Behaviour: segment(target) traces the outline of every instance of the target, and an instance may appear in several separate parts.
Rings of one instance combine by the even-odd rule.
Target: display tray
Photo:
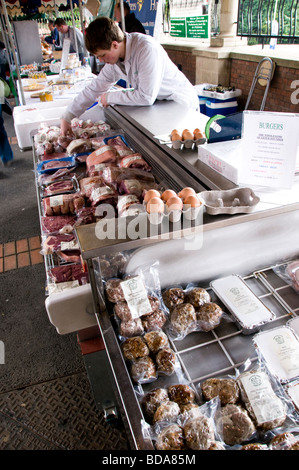
[[[135,407],[139,407],[142,396],[151,391],[158,388],[165,388],[175,384],[182,383],[182,370],[184,377],[184,383],[189,385],[194,389],[196,398],[200,404],[200,384],[208,378],[234,376],[248,359],[252,364],[258,363],[259,356],[253,340],[255,334],[245,334],[236,321],[228,317],[223,319],[218,327],[208,332],[197,331],[189,334],[181,340],[172,340],[169,336],[169,342],[181,367],[181,371],[177,374],[176,372],[169,376],[160,376],[153,382],[142,384],[135,384],[131,378],[129,386],[134,388],[136,396]],[[290,317],[297,318],[299,314],[298,295],[291,287],[275,274],[271,266],[243,277],[243,280],[255,295],[269,309],[274,313],[274,319],[258,328],[262,331],[286,325]],[[112,349],[108,351],[112,362],[123,360],[121,349],[121,343],[115,323],[115,318],[108,301],[108,313],[115,332],[116,340],[119,345],[120,360]],[[209,286],[201,284],[210,294],[212,300],[222,307],[229,316],[229,312]],[[131,421],[132,428],[137,430],[144,429],[140,422],[134,424],[135,417],[129,414]],[[126,387],[126,383],[122,383],[122,387]],[[132,402],[129,406],[132,410]],[[148,434],[144,437],[148,439]]]

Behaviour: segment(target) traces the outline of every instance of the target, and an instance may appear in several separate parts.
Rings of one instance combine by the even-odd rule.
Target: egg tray
[[[229,190],[213,190],[200,192],[199,195],[205,207],[207,213],[212,215],[223,214],[228,214],[247,213],[251,212],[261,199],[253,193],[252,188],[236,188]]]
[[[191,149],[195,149],[200,145],[204,144],[206,142],[206,138],[200,138],[202,139],[190,140],[181,140],[173,141],[172,144],[172,148],[175,149],[184,149],[182,148]]]

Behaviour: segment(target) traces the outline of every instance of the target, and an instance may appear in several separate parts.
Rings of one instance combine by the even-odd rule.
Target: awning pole
[[[15,50],[15,46],[13,40],[11,32],[11,27],[8,16],[6,8],[5,0],[1,0],[2,9],[4,14],[6,25],[6,27],[9,39],[11,50],[16,68],[17,77],[19,82],[19,87],[21,94],[22,100],[22,104],[25,105],[26,103],[23,89],[21,77],[19,69],[18,62]]]
[[[125,32],[126,31],[125,26],[125,20],[124,9],[123,0],[120,0],[120,5],[121,19],[121,23],[123,32]]]
[[[76,52],[78,55],[79,57],[78,47],[76,31],[75,20],[74,22],[73,5],[73,0],[70,0],[70,4],[72,19],[72,23],[74,32],[75,46]]]

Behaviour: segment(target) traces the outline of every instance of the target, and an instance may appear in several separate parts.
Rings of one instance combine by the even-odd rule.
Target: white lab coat
[[[191,109],[198,109],[198,97],[194,87],[185,76],[169,58],[162,46],[151,36],[138,33],[126,33],[126,53],[123,65],[125,68],[125,74],[118,65],[105,64],[99,75],[79,94],[69,106],[67,110],[68,117],[73,116],[79,116],[96,101],[101,94],[108,92],[112,84],[114,84],[120,79],[127,81],[127,85],[135,89],[132,91],[114,91],[108,94],[107,100],[108,104],[114,104],[138,106],[145,106],[152,105],[156,99],[161,100],[172,100],[178,102]]]

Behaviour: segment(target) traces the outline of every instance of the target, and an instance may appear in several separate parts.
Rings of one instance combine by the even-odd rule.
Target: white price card
[[[243,184],[270,187],[280,189],[290,189],[294,182],[298,146],[299,114],[291,113],[287,113],[256,111],[244,111],[243,116],[243,133],[242,138],[243,144],[240,180]]]
[[[152,310],[144,283],[140,276],[136,276],[121,282],[121,286],[126,300],[128,304],[131,314],[134,319],[146,314],[150,313]]]

